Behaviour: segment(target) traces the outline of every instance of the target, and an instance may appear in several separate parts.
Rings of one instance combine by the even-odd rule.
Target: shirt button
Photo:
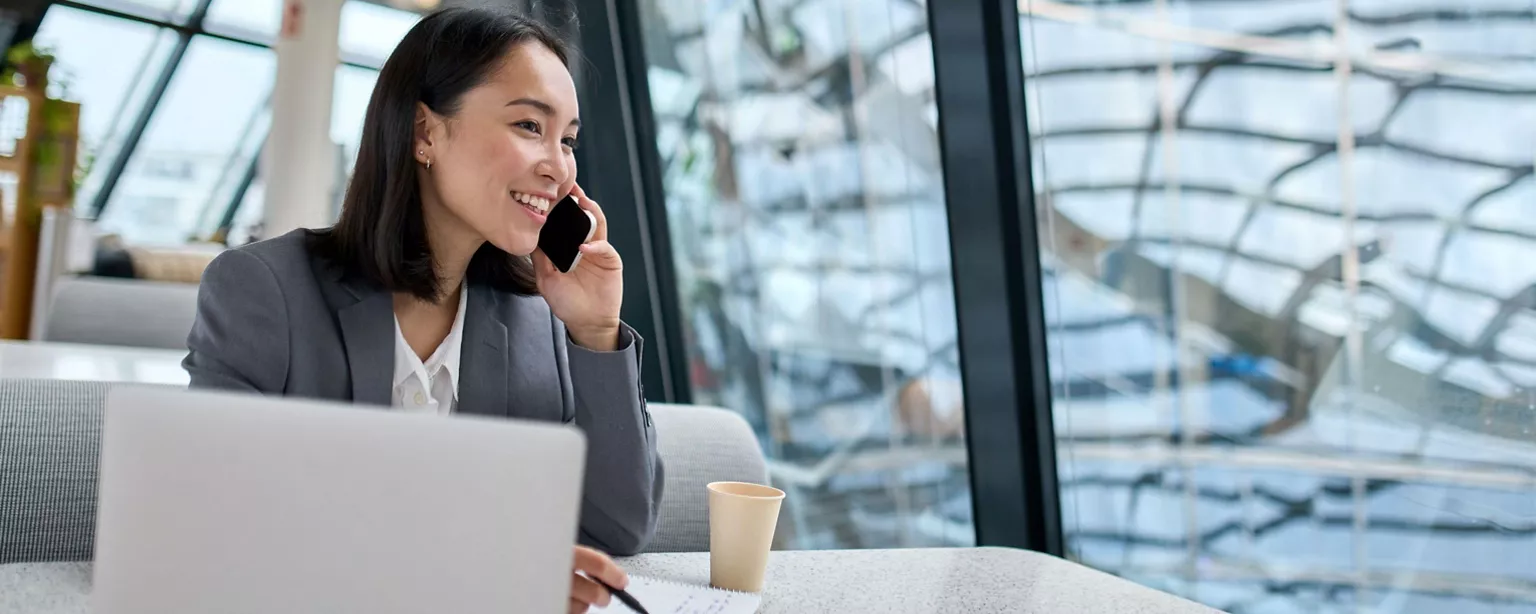
[[[414,402],[418,405],[423,405],[426,399],[423,392],[417,391],[414,396]]]

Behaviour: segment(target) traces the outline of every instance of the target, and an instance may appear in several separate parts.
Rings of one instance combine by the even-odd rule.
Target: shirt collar
[[[460,374],[460,360],[462,352],[462,340],[469,288],[466,284],[460,287],[460,297],[454,321],[448,334],[426,361],[418,361],[414,352],[406,341],[400,328],[398,318],[395,318],[396,343],[393,385],[397,387],[413,376],[419,376],[424,387],[431,387],[431,382],[428,376],[437,368],[445,370],[452,387],[454,400],[458,401]]]
[[[440,361],[451,381],[455,402],[459,394],[460,368],[463,340],[464,322],[467,310],[467,298],[469,291],[468,284],[463,284],[460,289],[460,297],[457,312],[452,326],[448,335],[427,362],[429,372],[434,361]]]

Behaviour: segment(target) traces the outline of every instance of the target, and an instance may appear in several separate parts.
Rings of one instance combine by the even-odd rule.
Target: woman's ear
[[[419,164],[426,164],[432,159],[433,128],[440,123],[437,119],[436,114],[423,103],[418,101],[413,126],[413,156]]]

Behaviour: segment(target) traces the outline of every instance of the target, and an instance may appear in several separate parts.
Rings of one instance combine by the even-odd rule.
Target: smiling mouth
[[[525,207],[543,216],[548,214],[551,204],[549,200],[541,197],[514,191],[510,193],[513,199],[520,203]]]

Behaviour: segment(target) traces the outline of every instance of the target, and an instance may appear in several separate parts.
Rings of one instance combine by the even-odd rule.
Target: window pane
[[[57,59],[50,73],[50,95],[81,103],[80,150],[77,156],[78,164],[89,171],[76,196],[76,204],[88,208],[99,190],[104,169],[109,167],[122,146],[122,139],[141,108],[148,90],[163,68],[174,39],[173,33],[150,26],[65,7],[51,7],[34,39],[36,44],[53,52]]]
[[[205,27],[211,31],[247,38],[254,38],[267,42],[274,41],[280,27],[282,0],[214,0],[206,17]]]
[[[333,93],[333,105],[330,134],[332,139],[344,149],[346,162],[345,166],[349,172],[356,157],[368,103],[378,76],[378,71],[358,68],[350,66],[339,66],[336,75],[336,80]]]
[[[359,0],[348,0],[343,6],[339,36],[339,44],[344,57],[371,65],[381,65],[408,30],[422,17],[418,14]],[[282,0],[216,0],[210,8],[206,23],[207,29],[218,33],[270,43],[275,40],[281,23]]]
[[[247,172],[260,156],[271,124],[270,108],[263,108],[249,125],[243,128],[233,152],[219,169],[199,214],[199,221],[194,232],[199,238],[212,236],[227,211],[230,202],[235,198]]]
[[[965,545],[973,542],[947,226],[935,127],[927,102],[933,95],[932,61],[922,5],[901,0],[707,4],[702,0],[653,0],[642,3],[650,84],[695,401],[737,410],[754,426],[764,444],[774,483],[788,490],[783,537],[790,548],[828,548]]]
[[[262,231],[261,227],[265,189],[264,181],[258,176],[244,195],[231,224],[231,229],[227,239],[227,244],[233,246],[239,246],[262,238]]]
[[[104,230],[120,233],[131,242],[179,244],[190,239],[222,187],[243,170],[265,130],[266,104],[272,84],[275,58],[269,50],[208,38],[194,38],[163,100],[155,111],[146,134],[134,153],[101,218]]]
[[[348,0],[343,6],[340,31],[340,50],[345,55],[355,55],[369,64],[381,66],[399,42],[421,17],[417,14],[357,0]]]
[[[368,102],[379,71],[342,65],[337,68],[334,92],[330,136],[337,145],[338,156],[335,213],[339,215],[340,200],[356,159]],[[237,245],[247,238],[258,235],[264,202],[260,196],[264,193],[264,180],[258,175],[246,196],[239,205],[230,236],[230,244]],[[207,232],[212,232],[217,223],[216,218]]]
[[[1169,0],[1165,13],[1149,2],[1059,10],[1020,0],[1022,46],[1046,268],[1044,285],[1064,526],[1071,557],[1233,612],[1536,612],[1536,513],[1536,339],[1531,298],[1536,290],[1536,235],[1528,222],[1536,212],[1530,143],[1536,138],[1536,17],[1528,0],[1350,0],[1347,29],[1334,2]],[[1352,32],[1348,79],[1335,62],[1333,32]]]
[[[167,22],[179,23],[185,21],[197,3],[197,0],[86,0],[82,3],[90,5]]]

